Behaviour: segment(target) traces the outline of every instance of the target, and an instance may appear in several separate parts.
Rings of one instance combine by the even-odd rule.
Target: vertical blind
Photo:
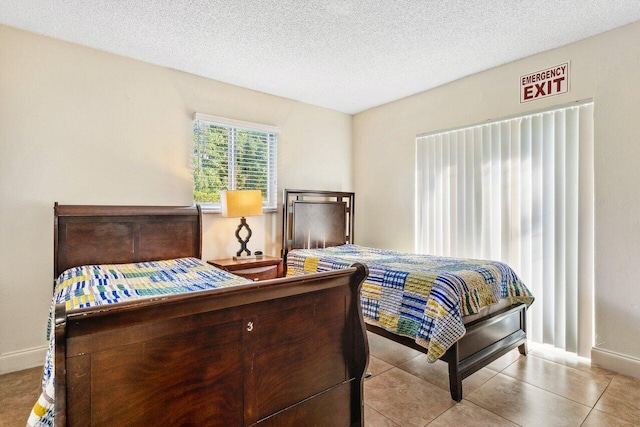
[[[420,253],[457,257],[492,259],[506,262],[519,274],[536,298],[528,313],[528,336],[532,341],[547,344],[588,357],[592,346],[593,332],[593,102],[585,102],[572,106],[450,131],[418,136],[416,142],[416,250]]]

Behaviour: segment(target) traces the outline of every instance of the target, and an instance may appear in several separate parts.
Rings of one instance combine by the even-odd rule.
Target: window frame
[[[279,127],[214,116],[196,112],[193,116],[193,142],[195,143],[196,134],[198,126],[198,122],[204,122],[210,125],[215,125],[228,128],[230,131],[234,130],[246,130],[256,132],[261,132],[267,134],[267,189],[266,187],[267,200],[263,200],[263,211],[268,212],[277,211],[277,151],[279,135],[281,131]],[[235,162],[229,162],[228,169],[228,184],[226,189],[231,190],[242,189],[237,187]],[[216,213],[222,212],[220,203],[197,202],[193,193],[194,203],[198,203],[202,208],[203,212]],[[236,157],[234,148],[226,150],[230,160]],[[195,147],[192,147],[192,158],[193,164],[192,177],[195,170]],[[229,138],[230,145],[235,145],[235,138]],[[193,179],[192,192],[195,192],[195,178]]]

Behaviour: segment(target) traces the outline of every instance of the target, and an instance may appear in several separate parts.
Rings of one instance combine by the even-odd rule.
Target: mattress
[[[49,345],[45,362],[42,383],[42,392],[28,419],[27,426],[54,426],[54,362],[53,358],[55,346],[53,328],[53,319],[55,304],[64,303],[67,310],[110,304],[136,299],[147,298],[200,291],[247,284],[252,281],[216,268],[196,258],[182,258],[171,260],[129,264],[95,265],[75,267],[65,271],[57,279],[51,306],[48,331]]]
[[[370,270],[361,290],[361,302],[363,314],[366,322],[380,327],[395,334],[413,338],[416,343],[426,348],[428,359],[433,362],[443,355],[449,347],[464,335],[466,331],[464,324],[472,319],[468,316],[480,316],[515,303],[532,304],[534,297],[517,275],[508,265],[495,261],[467,259],[411,254],[347,244],[324,249],[294,249],[287,254],[287,277],[344,268],[356,262],[366,264]]]

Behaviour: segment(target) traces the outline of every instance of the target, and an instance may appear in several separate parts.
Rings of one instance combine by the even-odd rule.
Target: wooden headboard
[[[202,257],[202,229],[201,210],[199,206],[179,207],[145,206],[60,205],[55,202],[54,209],[54,280],[68,268],[82,265],[142,262],[185,257]]]
[[[285,189],[283,199],[283,257],[285,257],[289,250],[299,248],[319,248],[339,245],[353,242],[354,224],[354,193],[346,192],[303,190],[293,190]]]

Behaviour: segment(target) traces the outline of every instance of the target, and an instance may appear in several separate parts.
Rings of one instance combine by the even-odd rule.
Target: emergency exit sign
[[[566,62],[546,69],[523,75],[520,78],[520,103],[523,103],[569,92],[569,62]]]

